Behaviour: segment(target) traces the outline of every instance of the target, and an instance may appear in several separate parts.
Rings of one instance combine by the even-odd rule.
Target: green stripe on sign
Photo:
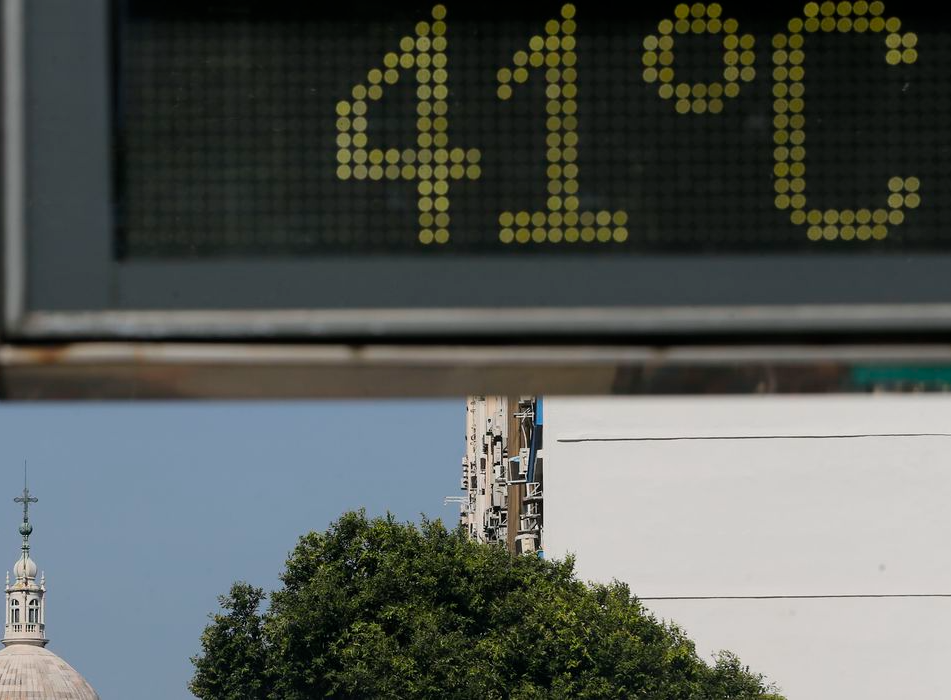
[[[951,385],[951,366],[946,365],[938,366],[884,366],[856,367],[851,370],[852,383],[859,385],[874,385],[886,383],[923,383]]]

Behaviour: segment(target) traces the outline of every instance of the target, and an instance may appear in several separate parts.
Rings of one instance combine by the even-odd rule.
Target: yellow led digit
[[[419,221],[419,241],[423,244],[443,244],[449,241],[449,184],[451,180],[480,178],[480,152],[476,149],[448,148],[448,88],[446,22],[446,7],[437,4],[432,11],[432,22],[418,22],[413,36],[404,36],[399,43],[399,51],[384,55],[383,67],[369,70],[365,84],[357,84],[352,90],[352,99],[340,101],[337,105],[337,176],[341,179],[402,179],[417,182]],[[367,149],[367,100],[381,100],[385,85],[395,84],[403,72],[414,70],[417,87],[417,149]]]
[[[617,242],[628,240],[627,213],[623,211],[579,211],[579,189],[576,45],[575,40],[575,5],[565,4],[561,10],[561,18],[547,21],[544,35],[531,36],[527,50],[517,51],[513,57],[513,66],[498,70],[498,98],[508,101],[513,95],[513,85],[527,82],[531,69],[544,70],[546,81],[546,149],[548,184],[547,208],[543,211],[502,212],[499,217],[500,230],[499,239],[502,243]]]
[[[675,20],[665,19],[658,24],[658,35],[648,35],[643,42],[642,61],[643,65],[642,78],[649,83],[658,83],[658,93],[661,98],[674,101],[675,110],[681,114],[719,113],[723,110],[725,98],[734,98],[740,94],[740,82],[750,82],[755,76],[754,38],[751,34],[738,35],[738,22],[734,19],[721,19],[722,9],[719,4],[694,3],[693,5],[681,4],[675,7]],[[674,57],[674,34],[723,34],[724,57],[723,82],[701,83],[675,82]]]
[[[885,33],[885,61],[889,66],[917,61],[917,36],[913,33],[900,34],[901,23],[898,18],[883,18],[884,4],[879,1],[869,3],[863,0],[854,3],[810,2],[805,5],[804,17],[790,20],[787,34],[780,34],[773,37],[774,87],[774,165],[775,207],[790,211],[791,222],[805,227],[811,241],[835,240],[880,240],[886,238],[889,226],[899,226],[904,220],[906,210],[916,208],[920,202],[918,177],[893,177],[889,178],[886,206],[872,209],[820,209],[807,207],[805,127],[805,35],[818,32]]]

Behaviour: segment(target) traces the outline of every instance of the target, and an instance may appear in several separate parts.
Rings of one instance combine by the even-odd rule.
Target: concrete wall
[[[949,697],[946,680],[951,654],[951,396],[910,396],[693,398],[687,399],[545,398],[545,551],[552,558],[575,552],[581,577],[596,580],[624,579],[640,598],[700,597],[704,600],[651,600],[645,604],[660,617],[676,621],[694,638],[703,657],[725,648],[736,652],[752,669],[766,674],[793,700],[892,700],[903,697],[930,700]]]

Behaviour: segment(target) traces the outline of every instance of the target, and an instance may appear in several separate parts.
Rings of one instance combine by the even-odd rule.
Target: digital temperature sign
[[[843,2],[566,4],[562,3],[314,3],[238,0],[194,2],[119,1],[115,75],[117,251],[125,259],[260,255],[469,254],[640,255],[647,253],[859,253],[946,249],[949,245],[951,98],[951,24],[923,13],[924,3]]]
[[[5,326],[9,336],[32,338],[234,339],[259,338],[382,340],[484,338],[636,343],[738,339],[883,337],[914,343],[924,334],[951,334],[951,22],[926,2],[867,1],[582,3],[566,2],[299,2],[292,0],[9,0],[4,3]]]

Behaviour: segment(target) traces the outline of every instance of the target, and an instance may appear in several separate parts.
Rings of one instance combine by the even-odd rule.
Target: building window
[[[11,623],[16,624],[20,623],[20,605],[19,601],[15,599],[11,601]]]
[[[35,599],[30,601],[28,611],[28,623],[39,623],[39,601]]]

